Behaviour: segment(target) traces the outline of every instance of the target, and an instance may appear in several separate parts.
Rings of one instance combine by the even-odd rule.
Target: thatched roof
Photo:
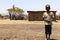
[[[26,11],[29,13],[37,13],[42,12],[40,13],[45,12],[47,11]],[[56,11],[49,11],[52,12],[58,12]]]

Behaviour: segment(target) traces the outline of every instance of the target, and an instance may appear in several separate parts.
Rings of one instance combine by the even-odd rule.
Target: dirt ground
[[[42,21],[34,21],[20,20],[0,20],[0,40],[45,40],[45,32],[44,27],[45,29],[44,25],[44,22]],[[58,22],[53,22],[52,29],[52,31],[51,40],[60,40],[60,21],[56,21]]]

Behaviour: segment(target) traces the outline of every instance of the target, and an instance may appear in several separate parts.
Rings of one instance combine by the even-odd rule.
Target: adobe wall
[[[42,16],[45,11],[27,11],[28,13],[28,20],[31,21],[43,21],[43,16]],[[56,11],[50,11],[54,13],[54,19],[52,20],[56,21]]]

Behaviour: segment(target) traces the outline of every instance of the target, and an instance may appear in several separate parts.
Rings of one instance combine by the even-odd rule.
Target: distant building
[[[3,19],[3,17],[1,13],[0,15],[0,19]]]
[[[27,11],[28,13],[28,20],[31,21],[43,21],[43,16],[42,16],[44,12],[47,12],[45,11]],[[56,11],[50,11],[54,13],[54,19],[52,20],[56,21]]]

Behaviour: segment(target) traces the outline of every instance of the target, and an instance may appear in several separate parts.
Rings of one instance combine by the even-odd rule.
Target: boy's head
[[[50,5],[48,3],[45,7],[45,8],[48,12],[50,9]]]

